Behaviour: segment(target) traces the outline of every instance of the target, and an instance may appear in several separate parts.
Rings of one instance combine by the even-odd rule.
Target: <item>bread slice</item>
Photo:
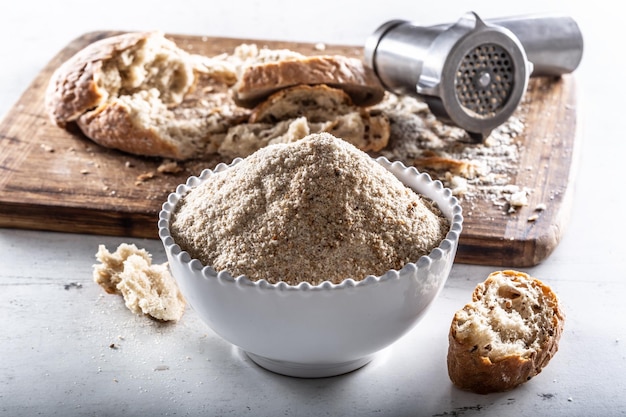
[[[150,254],[144,249],[139,249],[133,244],[121,243],[113,253],[109,252],[104,245],[100,245],[96,257],[100,263],[93,266],[93,280],[102,287],[108,294],[118,294],[123,296],[126,307],[136,314],[145,314],[162,321],[179,321],[185,310],[186,302],[169,270],[167,264],[153,264]]]
[[[349,95],[343,90],[322,84],[314,86],[300,85],[278,91],[256,107],[251,113],[249,121],[253,123],[269,123],[305,117],[309,125],[309,133],[316,133],[327,132],[339,137],[356,146],[363,151],[379,151],[387,145],[390,135],[390,122],[385,113],[373,108],[365,108],[354,105]]]
[[[386,115],[381,111],[371,108],[364,108],[353,105],[350,97],[343,90],[322,85],[300,85],[281,90],[272,95],[253,110],[247,123],[242,123],[230,128],[217,148],[219,154],[227,158],[244,157],[265,146],[276,143],[286,143],[301,139],[312,133],[328,132],[354,145],[364,151],[379,151],[388,144],[390,133],[390,124]]]
[[[212,133],[224,132],[234,123],[247,119],[249,112],[235,106],[227,90],[237,79],[236,68],[227,62],[188,53],[158,31],[121,34],[97,41],[84,48],[59,67],[52,76],[46,92],[46,107],[51,119],[60,127],[75,121],[85,135],[100,145],[144,156],[158,156],[182,160],[204,155],[209,148]]]
[[[323,84],[312,86],[302,84],[281,90],[273,94],[264,101],[255,107],[250,115],[249,121],[253,123],[268,123],[305,116],[307,120],[314,123],[328,121],[337,116],[346,114],[357,110],[350,97],[346,92],[338,88],[332,88]]]
[[[242,107],[252,108],[279,90],[298,85],[316,85],[323,84],[344,90],[351,98],[354,104],[361,106],[370,106],[379,102],[383,99],[385,91],[375,74],[358,59],[339,55],[316,55],[297,59],[291,58],[250,65],[244,69],[233,89],[235,102]]]
[[[483,283],[478,284],[473,293],[471,302],[456,313],[452,321],[449,334],[449,346],[447,358],[448,371],[451,381],[459,388],[481,394],[506,391],[524,383],[540,373],[557,351],[564,324],[565,317],[556,295],[546,284],[522,272],[506,270],[493,272]]]
[[[277,143],[289,143],[301,139],[310,133],[310,126],[305,117],[295,118],[273,123],[244,123],[236,125],[229,129],[227,133],[222,136],[216,145],[218,154],[226,159],[232,159],[238,157],[245,157],[270,144]]]

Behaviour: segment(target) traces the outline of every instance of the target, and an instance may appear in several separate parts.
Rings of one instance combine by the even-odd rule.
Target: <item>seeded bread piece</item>
[[[297,85],[316,85],[323,84],[344,90],[351,98],[355,105],[364,106],[371,106],[383,100],[385,90],[371,70],[364,66],[361,60],[354,58],[337,55],[319,55],[295,59],[286,59],[278,61],[255,64],[246,67],[234,87],[234,101],[242,107],[253,108],[268,97],[279,90]]]
[[[46,94],[46,107],[52,121],[61,127],[75,121],[85,135],[100,145],[143,156],[158,156],[182,160],[202,156],[211,149],[210,142],[213,133],[226,131],[231,124],[247,118],[249,112],[235,106],[227,90],[237,80],[236,67],[225,61],[189,54],[159,32],[141,32],[118,35],[94,42],[77,53],[57,69],[50,80]]]
[[[525,382],[540,373],[557,351],[564,324],[565,317],[555,293],[544,283],[522,272],[506,270],[493,272],[483,283],[478,284],[473,293],[471,302],[456,313],[451,324],[449,335],[449,347],[447,361],[449,376],[452,382],[461,389],[483,394],[510,390]]]

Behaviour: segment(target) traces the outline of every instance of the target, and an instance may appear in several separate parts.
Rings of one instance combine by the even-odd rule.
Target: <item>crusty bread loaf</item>
[[[234,105],[228,96],[228,88],[237,80],[236,69],[226,61],[189,54],[158,32],[143,32],[118,35],[94,42],[80,51],[59,67],[52,76],[46,94],[46,106],[51,119],[60,126],[75,121],[87,137],[103,146],[145,156],[157,156],[180,159],[202,156],[210,146],[211,133],[225,132],[230,125],[247,118],[248,112]]]
[[[144,249],[139,249],[133,244],[121,243],[114,253],[109,252],[104,245],[100,245],[96,257],[100,263],[95,265],[93,269],[93,278],[107,293],[122,295],[126,306],[133,312],[137,314],[145,314],[162,321],[178,321],[182,316],[186,306],[186,302],[179,290],[177,285],[170,273],[167,264],[153,264],[150,254]]]
[[[326,131],[344,139],[365,151],[377,151],[386,146],[389,138],[389,120],[382,111],[361,107],[380,101],[385,92],[374,76],[357,59],[338,56],[307,57],[291,50],[275,50],[242,44],[231,53],[211,58],[188,53],[157,31],[117,35],[90,44],[59,67],[52,76],[46,94],[46,107],[51,118],[59,127],[74,122],[88,138],[103,146],[142,156],[158,156],[177,160],[200,159],[216,153],[227,158],[243,157],[270,143],[294,141],[312,133]],[[253,110],[247,109],[253,102],[259,106]]]
[[[272,94],[282,89],[297,85],[314,85],[323,84],[344,90],[351,98],[354,104],[361,106],[370,106],[379,102],[383,99],[385,91],[373,71],[363,65],[362,61],[358,59],[339,55],[317,55],[298,59],[287,59],[251,65],[245,68],[234,87],[234,98],[236,103],[243,107],[253,108]]]
[[[493,272],[483,283],[478,284],[473,293],[471,302],[455,314],[449,331],[449,347],[447,359],[449,376],[452,382],[461,389],[483,394],[510,390],[539,374],[558,350],[558,345],[563,329],[565,317],[555,294],[547,285],[525,273],[509,270]]]

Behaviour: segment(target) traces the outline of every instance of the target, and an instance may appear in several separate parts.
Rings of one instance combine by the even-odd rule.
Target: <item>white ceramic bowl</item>
[[[179,185],[163,206],[159,219],[159,234],[166,251],[171,271],[188,302],[207,325],[223,338],[242,349],[258,365],[281,374],[302,377],[321,377],[337,375],[357,369],[370,361],[375,353],[390,345],[413,328],[442,289],[451,269],[457,248],[463,220],[461,208],[456,198],[438,181],[433,181],[429,175],[381,157],[376,160],[409,187],[436,202],[451,224],[446,237],[430,254],[397,270],[391,270],[381,276],[369,276],[359,282],[349,278],[338,284],[327,281],[314,286],[305,282],[293,287],[283,282],[271,284],[264,280],[252,282],[244,276],[234,277],[226,271],[217,272],[212,268],[191,257],[176,244],[169,231],[170,217],[180,199],[193,187],[211,178],[211,172],[205,169],[199,177],[190,177],[186,184]],[[226,170],[230,167],[221,163],[214,171]]]

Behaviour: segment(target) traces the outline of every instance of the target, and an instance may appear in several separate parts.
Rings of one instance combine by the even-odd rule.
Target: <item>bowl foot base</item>
[[[289,362],[270,359],[247,352],[245,352],[248,357],[259,366],[275,373],[293,377],[308,378],[319,378],[335,376],[347,373],[358,369],[364,366],[372,360],[374,356],[369,356],[346,362],[338,363],[331,363],[313,364]]]

